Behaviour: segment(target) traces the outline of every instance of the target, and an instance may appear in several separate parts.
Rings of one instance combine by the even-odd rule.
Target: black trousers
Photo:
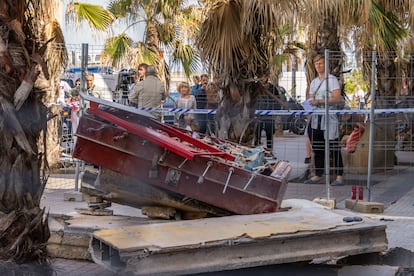
[[[258,122],[258,126],[256,132],[256,145],[260,144],[261,134],[261,130],[264,129],[266,133],[266,145],[268,149],[272,149],[273,145],[273,138],[275,127],[275,120],[271,119],[263,119],[265,120],[261,120]]]
[[[316,176],[320,177],[324,174],[325,164],[325,145],[324,130],[316,129],[312,129],[309,124],[308,129],[308,136],[309,136],[314,154],[315,172]],[[339,138],[334,140],[330,140],[329,143],[330,157],[332,158],[336,176],[343,176],[343,163],[341,153],[340,142]]]

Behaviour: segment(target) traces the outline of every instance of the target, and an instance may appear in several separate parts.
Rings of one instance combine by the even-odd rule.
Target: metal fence
[[[349,101],[349,108],[343,109],[312,111],[299,109],[277,110],[257,110],[258,142],[264,144],[266,139],[263,138],[262,123],[269,120],[273,122],[272,150],[278,159],[290,161],[292,168],[290,183],[300,183],[287,189],[313,189],[312,185],[302,184],[304,180],[314,174],[316,168],[313,162],[305,163],[307,155],[307,134],[305,130],[307,118],[312,115],[334,115],[339,119],[338,130],[340,134],[340,141],[336,146],[340,151],[343,162],[344,176],[344,190],[350,191],[351,186],[362,186],[366,191],[365,200],[371,200],[371,195],[375,190],[375,184],[393,176],[414,165],[414,142],[413,137],[414,97],[403,88],[395,95],[376,95],[377,83],[387,81],[380,78],[377,70],[372,70],[372,77],[368,87],[370,87],[370,97],[365,109],[358,109],[355,104]],[[72,189],[77,187],[75,169],[77,161],[71,158],[73,147],[73,137],[67,121],[63,120],[62,133],[62,146],[64,150],[62,157],[62,166],[67,174],[53,175],[49,181],[47,187]],[[169,123],[173,123],[175,114],[186,113],[198,115],[199,123],[209,123],[214,122],[215,109],[189,109],[175,108],[169,105],[146,110],[163,114],[165,120]],[[334,178],[335,166],[330,155],[327,151],[325,157],[324,179],[325,185],[318,189],[315,197],[331,198],[336,196],[329,184]],[[358,138],[353,150],[347,150],[346,138],[352,135],[356,128],[364,128],[364,132]],[[392,77],[395,83],[403,84],[414,82],[408,76]],[[371,53],[369,61],[373,68],[377,67],[378,60],[375,53]],[[114,101],[127,105],[125,98],[113,90],[115,96]],[[340,56],[329,52],[324,53],[326,61]],[[390,103],[386,108],[379,108],[378,99],[381,104]],[[329,149],[330,144],[326,143],[325,149]],[[329,72],[329,62],[327,67]]]

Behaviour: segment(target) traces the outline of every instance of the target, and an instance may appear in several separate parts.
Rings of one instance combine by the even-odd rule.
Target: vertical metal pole
[[[88,62],[88,44],[84,43],[82,45],[81,70],[81,86],[80,88],[82,93],[86,93],[86,74]],[[75,174],[75,191],[79,191],[79,183],[80,165],[80,161],[78,160],[76,161]],[[80,104],[79,116],[80,118],[83,114],[84,108],[84,102],[83,98],[80,99]]]
[[[86,78],[88,62],[88,44],[84,43],[82,45],[81,68],[81,91],[82,93],[86,93],[87,89],[86,84]],[[81,108],[80,112],[83,112],[84,107],[84,103],[82,98],[81,101]],[[79,114],[82,115],[82,114],[83,113]]]
[[[296,57],[294,54],[292,57],[292,96],[295,101],[297,100],[296,91],[296,74],[297,62]]]
[[[376,104],[376,91],[375,80],[377,69],[377,55],[376,51],[373,51],[372,53],[371,88],[371,98],[370,121],[370,131],[369,142],[368,161],[368,165],[367,188],[367,200],[371,202],[371,180],[373,163],[374,141],[374,117],[375,113],[374,112]]]
[[[330,165],[329,136],[329,106],[328,102],[329,98],[329,70],[330,72],[329,63],[329,50],[325,49],[324,57],[325,59],[325,83],[326,87],[325,104],[325,167],[326,185],[326,189],[327,199],[330,200]]]
[[[80,160],[76,160],[75,163],[75,186],[74,190],[77,191],[79,191],[79,176],[80,170],[79,172],[80,164],[79,165],[80,161]]]
[[[76,52],[75,51],[71,51],[71,60],[72,66],[76,67]]]

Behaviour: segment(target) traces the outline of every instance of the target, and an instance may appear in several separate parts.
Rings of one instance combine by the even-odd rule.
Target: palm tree
[[[216,118],[219,125],[218,138],[227,139],[244,144],[251,144],[254,137],[255,123],[255,100],[264,88],[260,82],[263,77],[268,76],[270,71],[269,60],[273,60],[280,45],[280,36],[278,28],[290,17],[297,8],[297,1],[251,1],[233,0],[223,1],[206,1],[207,16],[202,25],[196,45],[201,52],[202,60],[207,63],[223,94],[223,99],[217,111]],[[280,15],[281,10],[286,12]]]
[[[41,198],[47,179],[45,172],[47,166],[46,141],[49,135],[47,128],[53,115],[44,103],[56,101],[58,93],[53,89],[53,85],[58,79],[65,53],[64,49],[57,50],[55,43],[64,41],[58,24],[54,19],[53,12],[56,7],[52,0],[18,0],[16,1],[2,1],[0,5],[0,55],[1,61],[0,88],[0,134],[2,143],[0,149],[0,247],[0,258],[4,260],[33,261],[43,261],[47,259],[46,244],[50,235],[47,218],[43,209],[39,208]]]
[[[192,72],[199,70],[199,58],[197,53],[189,43],[193,40],[198,28],[198,22],[201,15],[201,9],[194,5],[186,5],[186,1],[182,0],[141,0],[137,1],[125,0],[112,0],[106,10],[98,6],[93,7],[97,10],[105,11],[109,14],[111,19],[107,21],[108,25],[104,29],[121,21],[126,22],[127,26],[123,32],[108,39],[105,44],[104,56],[115,66],[122,64],[134,67],[143,62],[150,64],[156,64],[159,70],[160,75],[168,86],[169,75],[168,70],[169,70],[164,58],[164,51],[170,55],[171,67],[178,66],[183,68],[188,78]],[[96,14],[89,4],[74,2],[69,7],[69,14],[80,14],[78,10],[83,10],[84,17],[74,16],[77,20],[86,20],[97,29],[101,29],[99,22],[94,16]],[[145,32],[143,40],[136,42],[126,33],[139,24],[145,25]],[[84,10],[84,5],[88,5],[89,10]]]
[[[358,60],[362,60],[365,71],[370,73],[371,55],[366,55],[374,50],[378,52],[377,75],[377,104],[371,108],[384,108],[393,107],[395,103],[396,87],[396,54],[398,44],[406,35],[406,30],[395,15],[400,8],[400,4],[406,6],[409,1],[377,1],[373,0],[357,1],[341,1],[319,0],[317,1],[304,1],[307,5],[305,11],[315,16],[306,16],[312,20],[309,22],[311,38],[316,37],[310,44],[310,49],[332,49],[339,54],[337,58],[330,60],[332,72],[337,75],[342,69],[342,57],[340,43],[348,40],[349,33],[353,30],[355,35],[354,40],[356,44]],[[374,150],[382,154],[375,156],[378,166],[392,167],[394,153],[394,128],[391,123],[393,119],[391,114],[391,118],[378,120],[376,126],[376,142]],[[336,65],[331,61],[338,61]],[[364,75],[370,77],[369,73]],[[315,14],[320,14],[319,18]]]
[[[400,5],[407,5],[410,1],[400,1],[398,5],[391,5],[391,1],[372,1],[367,20],[360,25],[360,28],[356,29],[354,35],[357,49],[364,49],[365,53],[361,51],[358,52],[358,59],[363,61],[365,72],[365,78],[369,80],[371,71],[369,57],[365,54],[374,51],[378,51],[377,76],[377,96],[376,94],[377,102],[376,108],[391,108],[395,106],[395,97],[400,91],[401,82],[398,77],[402,75],[402,71],[397,69],[402,67],[397,64],[396,60],[404,60],[398,57],[400,48],[400,44],[408,34],[408,33],[402,22],[398,17],[399,12],[402,19],[406,14],[400,11]]]

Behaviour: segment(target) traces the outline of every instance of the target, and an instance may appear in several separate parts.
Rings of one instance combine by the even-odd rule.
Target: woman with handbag
[[[333,159],[333,163],[335,168],[336,179],[330,184],[334,186],[339,185],[343,185],[343,165],[339,142],[339,120],[336,114],[329,115],[329,137],[326,137],[326,132],[325,115],[313,114],[308,127],[308,133],[314,153],[315,175],[305,181],[304,184],[316,184],[321,183],[325,167],[325,140],[328,139],[329,141],[330,154]],[[336,77],[330,74],[329,74],[327,79],[325,76],[325,60],[323,55],[317,55],[313,60],[314,65],[318,76],[311,82],[309,90],[310,99],[309,103],[317,109],[324,110],[325,106],[326,96],[328,99],[328,105],[335,107],[340,106],[344,101],[342,96],[339,83]],[[328,86],[329,91],[325,90]]]

